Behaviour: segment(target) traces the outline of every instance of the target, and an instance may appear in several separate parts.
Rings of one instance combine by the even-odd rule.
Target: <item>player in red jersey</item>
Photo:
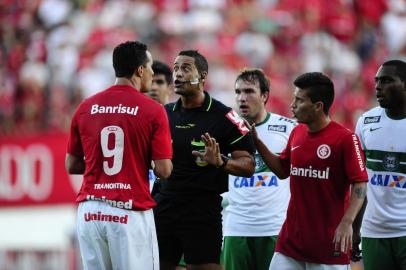
[[[316,72],[303,74],[297,78],[294,83],[296,87],[291,108],[294,116],[300,124],[291,133],[285,150],[278,156],[269,151],[256,134],[255,127],[253,130],[255,143],[267,166],[280,178],[290,177],[291,198],[287,212],[287,217],[281,231],[277,242],[276,251],[271,263],[270,270],[307,269],[316,270],[330,270],[349,269],[349,250],[351,246],[352,232],[352,223],[362,204],[365,197],[366,189],[367,175],[359,141],[355,134],[337,123],[331,120],[328,113],[334,98],[334,87],[332,82],[326,75]]]
[[[80,104],[73,117],[66,159],[66,168],[70,174],[84,174],[84,181],[77,197],[79,204],[77,222],[77,230],[84,269],[159,269],[157,241],[152,208],[156,205],[149,193],[148,168],[152,158],[155,164],[154,173],[161,178],[167,178],[172,170],[172,152],[170,131],[167,117],[164,108],[156,102],[140,93],[148,91],[152,83],[153,71],[151,67],[152,59],[146,45],[139,42],[127,42],[117,46],[113,53],[113,64],[116,76],[115,85],[85,100]]]

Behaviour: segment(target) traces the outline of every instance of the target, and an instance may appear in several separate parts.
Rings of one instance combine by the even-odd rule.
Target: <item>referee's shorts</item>
[[[160,260],[162,262],[168,262],[177,265],[183,254],[186,264],[195,264],[220,263],[220,257],[222,241],[222,226],[221,203],[222,197],[218,194],[200,194],[184,196],[170,196],[159,193],[154,196],[157,205],[154,210],[158,241]]]

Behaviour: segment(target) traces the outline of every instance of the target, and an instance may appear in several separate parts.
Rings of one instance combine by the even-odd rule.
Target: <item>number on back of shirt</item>
[[[113,161],[110,162],[111,166],[109,166],[109,161],[104,159],[103,163],[103,168],[104,172],[108,175],[114,175],[120,172],[122,168],[123,157],[124,143],[124,133],[122,128],[118,126],[106,126],[101,131],[101,146],[103,155],[105,158],[109,158],[113,157]],[[114,141],[110,144],[111,149],[109,146],[109,139]]]

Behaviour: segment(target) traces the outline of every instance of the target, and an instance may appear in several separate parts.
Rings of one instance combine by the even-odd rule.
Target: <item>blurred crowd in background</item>
[[[335,105],[332,112],[332,118],[352,129],[359,113],[375,105],[374,76],[379,65],[385,60],[391,58],[404,58],[406,54],[406,1],[401,0],[166,0],[0,0],[0,135],[24,135],[42,132],[67,132],[71,116],[79,101],[115,83],[111,57],[112,51],[117,44],[127,40],[140,40],[147,44],[154,58],[166,62],[171,66],[176,55],[181,49],[197,49],[207,57],[209,62],[209,74],[206,89],[214,96],[230,106],[234,105],[234,82],[237,72],[243,67],[258,67],[263,69],[271,80],[271,98],[267,105],[270,110],[291,117],[289,106],[292,96],[292,82],[297,75],[309,71],[323,71],[332,77],[336,90]]]

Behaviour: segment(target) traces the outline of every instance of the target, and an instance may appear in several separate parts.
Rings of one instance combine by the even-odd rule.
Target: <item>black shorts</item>
[[[183,253],[186,264],[199,264],[216,263],[219,265],[222,241],[222,235],[221,196],[216,194],[214,195],[174,196],[168,196],[157,193],[154,198],[157,203],[154,213],[157,232],[160,260],[162,262],[169,262],[177,265]]]

